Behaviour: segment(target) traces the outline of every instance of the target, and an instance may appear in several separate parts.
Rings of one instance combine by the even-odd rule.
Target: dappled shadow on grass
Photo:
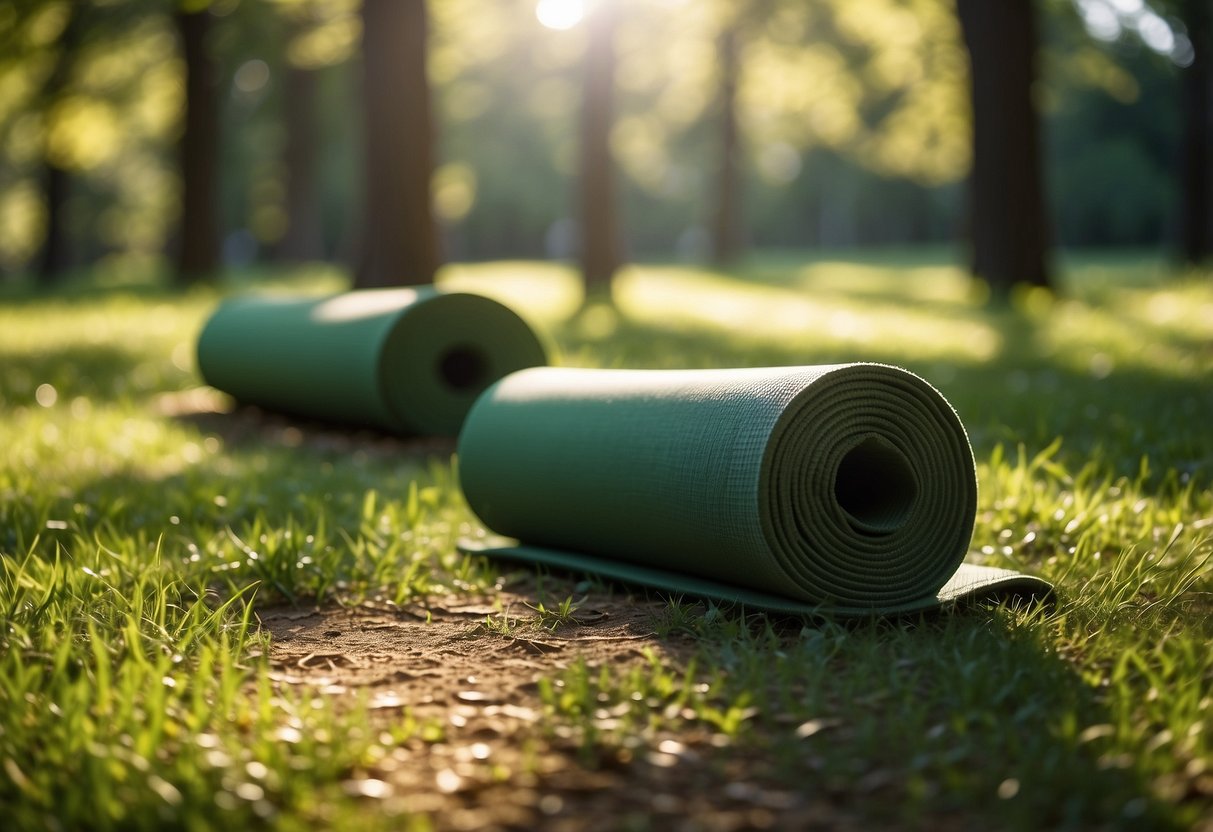
[[[1057,461],[1074,470],[1095,459],[1114,476],[1136,477],[1146,456],[1153,474],[1148,480],[1158,486],[1167,470],[1175,470],[1182,482],[1207,483],[1213,476],[1213,460],[1206,435],[1195,426],[1213,423],[1213,389],[1167,370],[1142,363],[1120,363],[1108,353],[1074,354],[1049,343],[1038,321],[1021,313],[1006,311],[993,318],[1002,333],[1003,350],[986,365],[957,364],[940,386],[966,423],[979,456],[988,453],[994,444],[1027,445],[1030,454],[1061,438]]]
[[[440,563],[455,560],[454,536],[468,533],[466,512],[452,484],[449,442],[416,444],[385,435],[346,432],[254,411],[220,414],[199,410],[157,417],[176,425],[148,459],[100,455],[71,480],[33,494],[15,494],[0,505],[0,550],[15,553],[33,551],[47,557],[97,548],[154,550],[194,582],[228,584],[233,591],[259,581],[261,596],[292,599],[325,596],[339,591],[352,596],[384,585],[411,591],[441,570]],[[151,432],[156,423],[131,418],[129,432]],[[405,579],[413,563],[433,559],[433,564]],[[63,448],[66,455],[89,455],[90,449]]]
[[[120,296],[148,302],[173,302],[217,298],[220,294],[246,291],[285,290],[315,293],[343,291],[348,285],[349,277],[340,267],[329,263],[315,262],[306,264],[269,265],[222,272],[212,279],[186,284],[176,283],[168,272],[143,270],[136,273],[126,273],[101,266],[73,273],[51,286],[44,286],[30,280],[0,281],[0,308],[43,307],[49,301],[66,308],[88,307]]]
[[[5,283],[0,281],[0,307],[19,308],[45,305],[49,300],[57,305],[67,307],[86,306],[121,295],[152,301],[171,301],[199,291],[213,291],[204,287],[178,287],[165,280],[113,284],[93,279],[90,273],[50,287],[43,287],[27,282]]]
[[[407,436],[369,426],[354,426],[268,410],[255,405],[233,402],[228,397],[214,394],[209,388],[198,388],[163,402],[162,411],[179,423],[219,439],[230,449],[276,448],[338,454],[356,452],[365,454],[449,457],[455,450],[454,437]]]
[[[1026,622],[1015,613],[983,611],[919,621],[878,622],[857,626],[805,626],[803,620],[725,613],[690,624],[701,637],[700,666],[721,670],[715,693],[724,700],[744,697],[754,710],[739,744],[754,751],[748,777],[858,809],[871,823],[935,827],[937,817],[951,818],[968,829],[993,823],[1002,828],[1183,828],[1175,807],[1152,796],[1149,775],[1134,749],[1113,746],[1112,716],[1098,688],[1084,681],[1074,668],[1047,648],[1044,621]]]
[[[158,381],[156,369],[146,362],[146,358],[117,344],[80,344],[70,346],[5,355],[0,373],[0,407],[38,406],[37,391],[42,384],[52,385],[53,395],[44,393],[43,403],[60,403],[66,405],[79,396],[97,402],[115,401],[130,395],[138,389],[151,387]]]
[[[637,273],[623,276],[617,294],[622,294],[624,306],[642,304],[646,296],[657,294],[659,283],[671,283],[689,291],[686,296],[688,300],[696,293],[708,296],[721,293],[743,300],[746,293],[754,293],[754,299],[782,303],[806,301],[835,306],[857,303],[876,314],[907,308],[928,313],[943,320],[963,318],[980,309],[980,293],[960,270],[944,265],[927,265],[899,268],[886,263],[880,266],[844,261],[831,261],[773,267],[743,267],[735,273],[714,268],[668,266],[651,270],[637,266]]]

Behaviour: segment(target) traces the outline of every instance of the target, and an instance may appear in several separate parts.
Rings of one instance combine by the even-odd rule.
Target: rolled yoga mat
[[[431,287],[361,290],[324,298],[245,297],[224,302],[206,323],[197,343],[198,366],[206,382],[243,402],[324,420],[374,426],[399,433],[455,437],[471,404],[488,385],[512,371],[546,363],[545,350],[533,331],[512,310],[488,298],[466,293],[442,293]]]
[[[522,543],[463,542],[462,550],[562,568],[776,611],[846,616],[903,613],[932,609],[965,598],[995,594],[1046,596],[1049,583],[1013,572],[963,563],[973,530],[978,497],[974,460],[962,423],[941,393],[908,371],[873,363],[791,368],[672,371],[531,369],[512,374],[485,391],[468,414],[458,445],[459,473],[467,502],[488,528]]]

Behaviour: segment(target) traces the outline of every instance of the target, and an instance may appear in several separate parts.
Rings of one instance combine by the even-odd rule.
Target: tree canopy
[[[33,271],[57,216],[68,264],[102,264],[132,273],[159,269],[177,241],[182,184],[176,152],[185,121],[186,62],[173,16],[182,9],[209,17],[207,50],[218,71],[217,226],[222,263],[234,265],[301,255],[358,263],[364,217],[361,21],[359,0],[171,2],[167,0],[29,0],[0,10],[0,270]],[[844,0],[810,4],[778,0],[602,0],[618,8],[610,155],[618,169],[621,236],[627,254],[661,257],[707,257],[720,199],[722,84],[733,85],[738,238],[762,246],[946,242],[963,232],[970,157],[969,69],[955,7],[949,0]],[[452,259],[575,255],[582,68],[590,40],[580,0],[448,0],[431,4],[427,67],[438,137],[429,191],[445,254]],[[1039,78],[1032,97],[1042,116],[1043,164],[1053,239],[1063,245],[1177,246],[1186,175],[1176,169],[1182,143],[1208,144],[1208,132],[1186,139],[1182,88],[1208,24],[1197,4],[1156,0],[1039,0]],[[721,36],[729,32],[737,57],[732,79],[725,78]],[[47,184],[51,170],[64,175],[53,195]],[[292,226],[311,245],[290,242]]]

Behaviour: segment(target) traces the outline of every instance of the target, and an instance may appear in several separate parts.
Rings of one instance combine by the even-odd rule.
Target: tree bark
[[[1210,206],[1213,183],[1210,167],[1213,138],[1213,57],[1209,53],[1213,46],[1213,16],[1207,0],[1188,0],[1181,7],[1194,51],[1193,63],[1182,71],[1181,89],[1183,122],[1180,157],[1181,208],[1180,215],[1180,256],[1186,265],[1200,265],[1213,256],[1213,213]]]
[[[57,164],[44,152],[43,159],[42,185],[45,210],[45,227],[43,240],[36,259],[36,276],[38,285],[51,286],[57,283],[71,263],[71,248],[64,222],[64,214],[71,187],[71,173]],[[49,128],[49,120],[67,87],[83,32],[82,10],[74,4],[69,4],[69,17],[59,37],[59,49],[51,72],[43,86],[40,104],[45,128]]]
[[[610,135],[613,121],[614,97],[616,11],[613,3],[600,3],[587,17],[588,34],[581,121],[580,206],[581,266],[587,298],[609,298],[612,279],[622,261],[616,190],[615,169],[610,147]]]
[[[1049,287],[1047,219],[1042,178],[1038,112],[1032,98],[1038,40],[1032,0],[957,0],[957,9],[970,62],[973,127],[973,159],[970,177],[970,227],[973,275],[985,280],[995,294],[1006,295],[1016,283]]]
[[[218,69],[209,52],[209,35],[212,18],[207,10],[192,13],[178,12],[176,17],[186,68],[184,128],[179,148],[179,160],[182,192],[177,269],[178,281],[186,284],[213,278],[219,267],[219,154],[220,132]]]
[[[741,228],[741,190],[740,173],[741,147],[736,108],[736,100],[739,71],[739,29],[735,22],[721,32],[718,44],[720,83],[720,135],[720,153],[717,186],[717,197],[713,222],[713,258],[718,265],[727,265],[737,261],[743,246]]]
[[[425,0],[363,0],[363,31],[365,147],[365,206],[363,250],[360,267],[355,278],[355,287],[425,284],[431,282],[440,263],[439,232],[432,213],[430,184],[434,163],[434,128],[426,66],[427,40],[427,13]]]
[[[45,228],[43,241],[37,259],[36,277],[39,285],[48,287],[58,283],[71,263],[71,251],[64,220],[65,208],[70,191],[71,174],[48,159],[43,162],[43,195],[45,206]]]
[[[317,181],[317,126],[315,107],[318,77],[316,71],[287,66],[284,70],[284,110],[283,121],[286,135],[283,159],[286,170],[286,206],[288,222],[286,232],[277,247],[277,258],[289,262],[306,262],[324,259],[323,231]]]

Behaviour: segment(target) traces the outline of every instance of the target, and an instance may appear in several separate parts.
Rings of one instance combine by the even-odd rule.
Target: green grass
[[[772,256],[725,274],[674,265],[630,268],[618,281],[617,306],[580,313],[576,280],[564,267],[513,262],[450,267],[441,280],[503,298],[551,335],[568,365],[653,367],[804,364],[867,359],[906,365],[935,383],[958,409],[976,449],[981,490],[972,559],[1039,573],[1059,584],[1054,610],[996,611],[911,622],[837,627],[671,601],[655,630],[691,645],[686,665],[615,674],[577,662],[540,683],[544,734],[572,744],[590,767],[693,741],[747,763],[755,777],[844,806],[875,822],[927,827],[935,820],[1007,828],[1189,828],[1213,822],[1213,389],[1213,280],[1208,273],[1175,278],[1148,258],[1067,257],[1062,298],[1026,293],[1007,308],[989,308],[945,256],[922,252],[896,255]],[[286,696],[271,687],[257,606],[277,601],[353,603],[372,595],[402,604],[490,590],[501,576],[492,564],[456,553],[453,540],[480,528],[458,494],[449,459],[218,437],[196,420],[167,413],[163,396],[197,386],[191,347],[219,292],[83,286],[40,297],[10,286],[0,296],[0,805],[6,828],[147,827],[401,828],[411,821],[368,808],[354,785],[394,746],[438,739],[441,730],[405,715],[386,729],[372,728],[365,708],[339,709],[321,695]],[[524,626],[554,629],[574,623],[581,600],[562,596],[489,618],[479,630],[490,639]],[[339,288],[340,274],[313,272],[255,278],[256,285],[312,290]]]

